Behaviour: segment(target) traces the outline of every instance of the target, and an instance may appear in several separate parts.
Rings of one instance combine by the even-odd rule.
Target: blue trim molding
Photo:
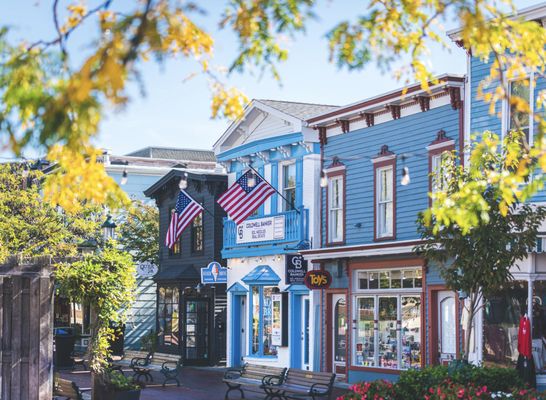
[[[227,289],[227,292],[236,295],[245,295],[249,292],[248,291],[244,286],[237,282],[236,282]]]
[[[267,285],[276,286],[281,280],[279,276],[272,270],[270,266],[266,265],[260,265],[255,268],[248,274],[242,278],[242,281],[250,286],[263,286]]]

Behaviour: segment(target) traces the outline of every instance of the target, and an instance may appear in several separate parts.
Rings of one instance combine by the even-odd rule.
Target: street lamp
[[[109,213],[106,220],[105,221],[101,226],[103,230],[103,237],[105,241],[109,240],[110,239],[114,239],[115,235],[115,229],[117,225],[115,223],[112,219],[112,217]]]

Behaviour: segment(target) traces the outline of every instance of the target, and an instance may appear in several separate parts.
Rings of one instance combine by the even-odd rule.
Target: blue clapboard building
[[[321,344],[320,369],[337,373],[338,378],[353,382],[382,378],[395,379],[401,370],[449,362],[461,351],[457,293],[447,290],[436,269],[414,254],[413,249],[419,241],[416,222],[417,214],[429,206],[428,192],[434,189],[436,180],[433,174],[444,152],[461,149],[464,138],[464,76],[443,74],[427,93],[418,85],[409,86],[405,95],[401,89],[385,93],[307,119],[307,124],[319,133],[321,166],[323,173],[320,208],[316,215],[320,215],[321,232],[319,248],[301,251],[307,261],[330,273],[333,282],[328,289],[319,291],[321,309],[318,340]]]

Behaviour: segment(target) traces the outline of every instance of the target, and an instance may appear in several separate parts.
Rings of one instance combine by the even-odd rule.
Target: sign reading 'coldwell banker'
[[[285,284],[304,284],[304,280],[308,269],[307,261],[301,255],[297,254],[286,254],[286,259]]]
[[[281,240],[285,238],[285,216],[276,216],[274,217],[270,217],[247,220],[237,226],[236,244],[241,244],[277,240]]]

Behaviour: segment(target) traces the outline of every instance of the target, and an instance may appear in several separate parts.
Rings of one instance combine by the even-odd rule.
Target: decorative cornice
[[[388,145],[387,146],[386,144],[381,146],[379,153],[372,159],[372,163],[375,163],[395,159],[396,157],[395,153],[389,150]]]
[[[445,134],[447,133],[442,129],[441,130],[437,132],[437,135],[434,141],[431,142],[429,146],[425,147],[428,151],[435,150],[441,148],[453,146],[456,142]]]
[[[332,169],[344,169],[345,167],[345,165],[340,161],[339,157],[335,156],[332,159],[332,163],[324,169],[327,171],[330,171],[330,173]]]
[[[390,104],[385,107],[391,112],[391,114],[393,119],[395,120],[400,118],[401,116],[401,106],[399,105]]]
[[[335,121],[340,124],[341,128],[343,133],[348,133],[350,130],[350,124],[349,120],[348,120],[339,119]]]
[[[374,126],[374,113],[361,113],[361,115],[363,115],[365,119],[368,128],[369,127]]]
[[[460,109],[462,105],[461,96],[461,92],[460,87],[447,87],[450,97],[450,101],[451,105],[454,110]]]
[[[322,145],[326,145],[327,143],[327,128],[325,127],[318,127],[319,139],[320,144]]]
[[[430,110],[430,96],[416,96],[416,99],[418,102],[422,112],[425,112]]]

